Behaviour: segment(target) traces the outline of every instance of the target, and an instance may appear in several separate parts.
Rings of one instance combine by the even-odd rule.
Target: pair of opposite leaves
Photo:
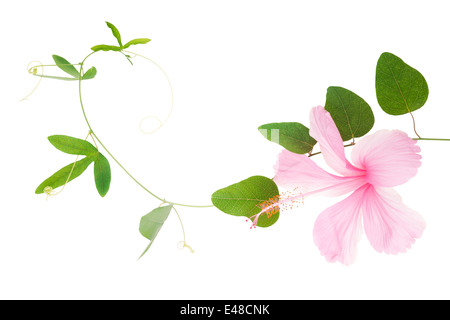
[[[382,110],[391,115],[400,115],[411,113],[424,105],[429,95],[427,82],[420,72],[408,65],[399,58],[393,54],[385,52],[380,57],[377,63],[376,69],[375,86],[377,99]],[[265,203],[269,203],[279,195],[279,190],[273,180],[262,176],[254,176],[214,192],[211,198],[215,207],[230,215],[251,217],[261,211],[261,206]],[[349,140],[364,136],[372,129],[375,119],[371,108],[367,102],[350,90],[340,87],[329,87],[327,90],[325,108],[331,115],[339,131],[343,141]],[[316,140],[309,135],[309,128],[300,123],[294,122],[285,122],[281,123],[271,123],[260,126],[258,129],[265,138],[280,145],[289,151],[300,154],[312,153]],[[279,211],[270,216],[262,215],[256,224],[260,227],[267,227],[272,225],[279,219]]]

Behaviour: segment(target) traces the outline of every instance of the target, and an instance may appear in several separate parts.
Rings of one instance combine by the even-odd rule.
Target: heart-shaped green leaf
[[[47,137],[52,145],[56,148],[61,151],[69,154],[80,155],[84,155],[88,156],[97,154],[98,150],[92,144],[85,140],[63,135],[55,135]]]
[[[429,92],[427,82],[421,73],[407,64],[401,59],[393,54],[385,52],[380,57],[377,63],[376,70],[376,79],[375,83],[377,100],[381,108],[387,113],[393,115],[400,115],[412,112],[420,108],[426,103]]]
[[[302,154],[309,153],[313,148],[317,141],[309,135],[309,129],[303,125],[299,123],[295,122],[284,122],[282,123],[271,123],[263,125],[258,128],[259,132],[267,139],[272,142],[276,143],[282,146],[288,150],[295,153]]]
[[[349,90],[341,87],[329,87],[327,91],[325,109],[329,112],[335,123],[341,135],[343,142],[357,137],[362,137],[370,131],[374,124],[374,116],[371,108],[361,97]]]
[[[152,40],[151,39],[145,38],[137,38],[139,39],[135,39],[128,42],[123,46],[123,49],[125,49],[131,46],[131,45],[144,44],[145,44]]]
[[[78,70],[69,62],[65,59],[57,55],[54,55],[52,56],[54,60],[56,65],[63,71],[71,75],[75,78],[78,79],[80,78],[80,74]]]
[[[94,67],[92,67],[89,69],[83,74],[82,79],[83,80],[93,79],[96,76],[97,72],[96,68]]]
[[[111,174],[110,165],[107,159],[99,152],[94,164],[94,175],[96,187],[99,194],[103,197],[106,195],[109,189],[111,180]]]
[[[171,211],[173,205],[169,205],[165,206],[162,206],[155,209],[146,215],[142,217],[140,221],[139,230],[142,235],[143,236],[151,241],[145,250],[139,258],[143,256],[149,249],[153,243],[161,228]]]
[[[76,162],[70,164],[62,168],[40,184],[37,188],[35,192],[36,194],[40,194],[44,193],[44,189],[47,187],[51,187],[53,189],[57,188],[63,185],[67,182],[69,182],[81,175],[94,160],[94,156],[88,156],[83,159]]]
[[[106,22],[107,25],[111,30],[114,36],[117,40],[119,44],[120,47],[122,47],[121,37],[120,33],[116,27],[112,24],[108,22]]]
[[[257,214],[262,210],[261,205],[268,203],[279,195],[279,191],[277,186],[272,179],[261,176],[252,176],[252,177],[214,192],[211,197],[213,205],[222,211],[228,214],[238,216],[244,216],[249,218]],[[262,214],[257,221],[257,226],[262,227],[268,227],[274,224],[279,219],[279,209],[277,208],[276,212],[269,216],[265,214]]]

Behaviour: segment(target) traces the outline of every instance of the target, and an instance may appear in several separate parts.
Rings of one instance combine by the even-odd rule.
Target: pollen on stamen
[[[299,208],[299,206],[304,204],[304,198],[298,186],[290,191],[286,191],[267,200],[257,205],[261,210],[259,213],[254,215],[250,217],[245,221],[252,221],[252,226],[251,224],[250,229],[256,228],[258,221],[259,217],[264,213],[268,219],[280,212],[281,209],[285,210]]]
[[[275,195],[277,196],[273,197],[266,201],[258,205],[261,208],[262,212],[266,214],[267,218],[269,218],[280,211],[280,209],[279,205],[281,196],[279,195]]]
[[[296,187],[289,191],[287,191],[282,193],[280,197],[281,197],[280,205],[282,209],[286,210],[287,209],[294,209],[298,208],[302,205],[304,205],[304,200],[303,193],[301,192],[299,187]]]

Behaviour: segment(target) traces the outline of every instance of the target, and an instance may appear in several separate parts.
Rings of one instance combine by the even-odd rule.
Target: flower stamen
[[[297,209],[300,204],[304,204],[304,195],[300,192],[298,186],[291,191],[287,191],[273,197],[257,205],[261,208],[260,212],[250,217],[245,221],[252,221],[252,226],[251,224],[250,229],[256,228],[259,218],[262,214],[266,214],[267,218],[269,218],[276,214],[280,212],[281,208],[286,209],[293,209],[295,206]]]

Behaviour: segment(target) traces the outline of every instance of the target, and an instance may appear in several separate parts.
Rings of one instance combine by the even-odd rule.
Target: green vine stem
[[[450,141],[450,139],[438,138],[413,138],[413,140],[421,141],[423,140],[427,141],[425,140],[432,141]]]
[[[450,141],[450,139],[440,138],[412,138],[412,140],[421,141]],[[307,156],[310,157],[314,156],[320,154],[321,154],[320,150],[319,152],[311,153]],[[344,145],[344,147],[349,147],[355,145],[355,142],[352,142],[352,143]]]
[[[157,67],[164,75],[167,80],[170,89],[171,97],[171,104],[169,112],[166,117],[164,121],[161,121],[158,117],[152,116],[148,116],[142,119],[140,124],[140,128],[143,133],[147,134],[151,134],[157,131],[158,130],[167,122],[171,115],[173,110],[174,104],[174,99],[173,88],[168,76],[164,69],[157,63],[153,60],[145,56],[132,52],[124,50],[123,49],[123,53],[131,54],[135,56],[138,56],[149,61]],[[159,126],[155,129],[151,131],[147,132],[145,132],[142,128],[142,122],[146,119],[150,119],[148,118],[153,118],[159,122]],[[128,56],[127,59],[129,59]]]

